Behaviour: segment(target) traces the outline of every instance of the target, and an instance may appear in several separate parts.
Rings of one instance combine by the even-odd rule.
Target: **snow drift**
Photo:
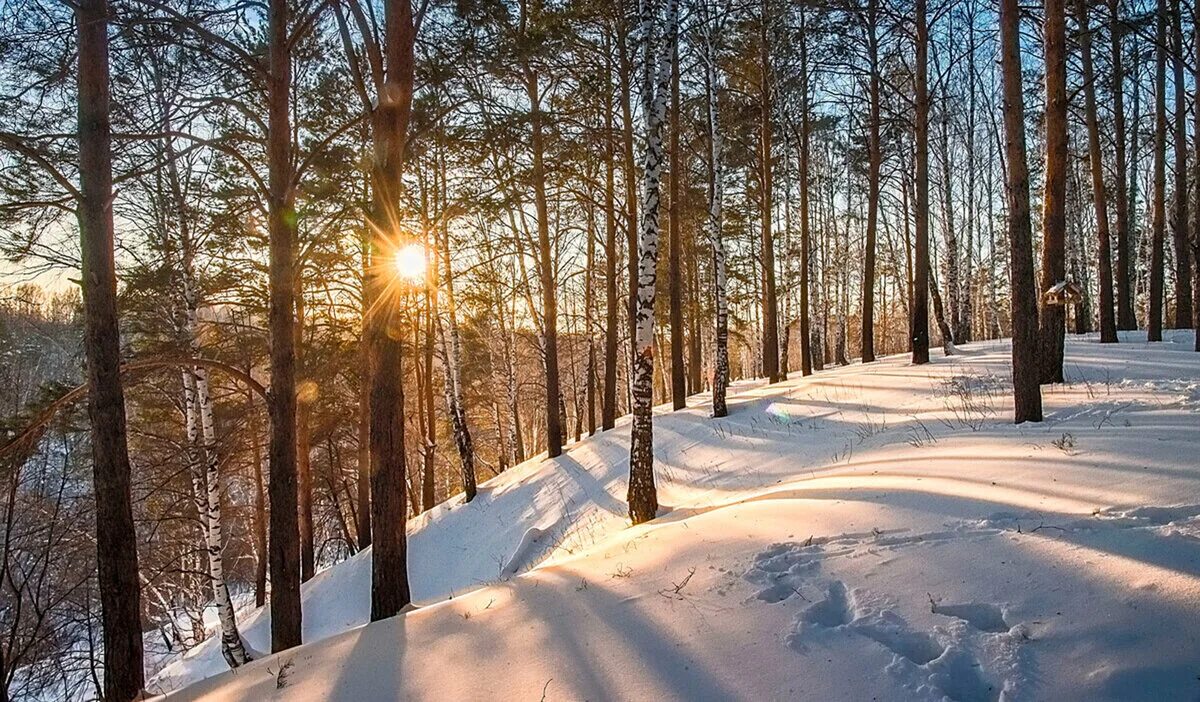
[[[1149,344],[1135,334],[1103,347],[1090,337],[1069,337],[1065,384],[1044,388],[1045,423],[1012,426],[1008,343],[971,344],[919,368],[899,356],[766,386],[735,385],[728,419],[711,419],[700,396],[688,410],[656,416],[655,442],[662,517],[635,529],[627,526],[624,503],[628,426],[579,442],[557,460],[534,459],[482,485],[474,503],[447,502],[411,523],[410,569],[418,610],[368,627],[370,552],[318,574],[303,590],[304,635],[309,644],[229,673],[213,640],[161,669],[151,688],[181,700],[604,699],[1154,700],[1200,698],[1200,459],[1200,354],[1193,354],[1191,333],[1177,333],[1165,343]],[[243,632],[253,648],[268,648],[269,614],[260,610],[244,618]]]

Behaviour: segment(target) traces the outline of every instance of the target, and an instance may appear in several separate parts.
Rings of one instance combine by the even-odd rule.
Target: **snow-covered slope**
[[[477,501],[442,505],[412,525],[410,567],[419,610],[368,627],[370,552],[321,573],[304,588],[305,646],[228,673],[212,640],[163,670],[152,684],[179,699],[233,700],[545,699],[1128,700],[1200,699],[1200,353],[1192,353],[1190,332],[1156,345],[1130,335],[1118,346],[1100,346],[1093,337],[1068,339],[1067,384],[1045,389],[1046,422],[1013,427],[1007,343],[976,344],[917,368],[898,356],[769,386],[739,385],[727,419],[710,419],[705,405],[655,418],[655,440],[663,517],[629,529],[624,504],[628,426],[578,443],[557,460],[532,460],[482,485]],[[247,618],[243,631],[252,647],[267,648],[270,618],[260,611]]]

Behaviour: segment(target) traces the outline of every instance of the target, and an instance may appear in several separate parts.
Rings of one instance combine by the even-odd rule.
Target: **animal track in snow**
[[[865,640],[893,655],[885,670],[916,698],[962,702],[996,702],[1008,666],[986,651],[1019,643],[1001,640],[1011,629],[1003,610],[996,604],[976,602],[934,604],[932,613],[958,621],[930,632],[918,630],[896,611],[891,597],[855,587],[821,573],[825,563],[838,559],[939,544],[957,538],[973,539],[994,537],[1006,531],[991,524],[965,523],[940,531],[921,533],[893,530],[810,538],[802,542],[776,543],[757,554],[742,578],[759,588],[750,599],[772,604],[802,600],[806,603],[795,616],[785,636],[787,646],[802,653],[829,637]],[[985,669],[980,656],[991,662]]]
[[[797,634],[801,634],[806,625],[829,629],[843,629],[873,640],[899,656],[919,665],[923,665],[941,656],[945,650],[929,636],[912,630],[904,619],[889,609],[877,610],[866,607],[860,607],[858,603],[860,591],[847,591],[845,584],[840,581],[834,581],[829,585],[825,599],[808,606],[797,617]]]
[[[1009,631],[1011,627],[1008,624],[1000,607],[987,603],[965,603],[947,605],[935,604],[932,608],[933,613],[962,620],[979,631],[994,633],[1001,633]]]
[[[997,686],[988,680],[978,659],[967,649],[953,643],[944,645],[929,634],[913,629],[903,617],[888,608],[879,609],[859,602],[868,594],[861,590],[848,590],[842,581],[834,581],[828,586],[825,598],[806,607],[796,617],[792,631],[786,639],[789,646],[799,651],[807,651],[813,631],[838,633],[869,639],[893,654],[893,661],[886,670],[898,678],[905,687],[957,702],[994,702],[998,697]],[[972,609],[971,615],[983,616]]]

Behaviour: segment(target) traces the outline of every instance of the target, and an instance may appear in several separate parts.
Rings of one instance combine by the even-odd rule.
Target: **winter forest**
[[[1200,7],[1175,0],[620,0],[0,0],[0,700],[269,699],[890,699],[894,700],[1197,699],[1200,573],[1200,336]]]

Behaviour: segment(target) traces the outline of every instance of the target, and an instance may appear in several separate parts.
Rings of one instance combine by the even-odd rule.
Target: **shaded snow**
[[[1065,384],[1044,389],[1045,423],[1012,426],[1007,343],[969,344],[920,368],[897,356],[766,386],[741,383],[731,397],[729,418],[713,420],[698,396],[692,409],[656,417],[655,438],[662,518],[628,529],[624,504],[628,425],[574,445],[558,460],[532,460],[484,484],[473,504],[450,501],[411,524],[410,567],[418,610],[364,628],[369,608],[370,552],[323,572],[303,587],[306,646],[228,673],[213,640],[165,668],[153,682],[161,691],[184,688],[171,698],[213,700],[567,699],[1122,700],[1200,699],[1200,460],[1200,355],[1191,353],[1192,334],[1177,332],[1161,345],[1127,334],[1117,347],[1069,337]],[[264,610],[246,617],[243,629],[252,647],[267,648],[270,618]]]

